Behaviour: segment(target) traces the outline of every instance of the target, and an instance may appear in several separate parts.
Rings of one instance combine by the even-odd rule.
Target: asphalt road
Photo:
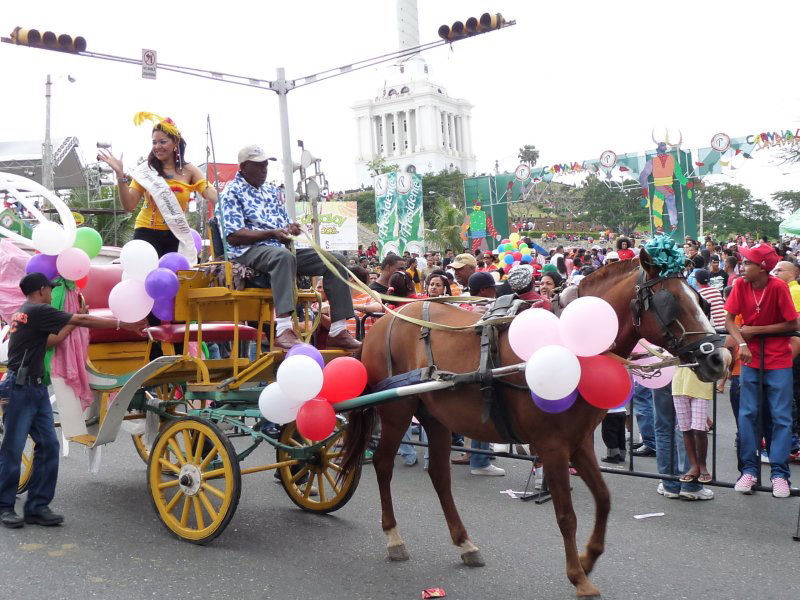
[[[478,570],[464,567],[450,541],[436,496],[421,466],[406,468],[399,459],[393,484],[397,518],[412,560],[404,563],[387,562],[374,473],[368,465],[355,495],[346,507],[329,516],[312,515],[295,508],[269,472],[246,476],[238,511],[226,531],[209,546],[197,546],[174,539],[156,517],[145,484],[145,469],[128,438],[107,447],[100,474],[89,475],[83,449],[76,446],[62,465],[54,509],[66,514],[66,525],[53,529],[29,526],[19,530],[0,530],[0,599],[33,600],[115,598],[343,599],[418,599],[423,588],[443,586],[449,599],[549,599],[574,597],[574,590],[564,575],[563,546],[550,503],[539,506],[500,494],[505,489],[523,489],[530,463],[500,458],[497,463],[509,470],[505,478],[470,477],[467,467],[454,466],[454,493],[467,529],[488,563]],[[606,474],[613,500],[605,555],[599,561],[591,578],[606,599],[652,598],[725,600],[752,597],[779,599],[797,598],[800,543],[792,541],[800,506],[800,498],[778,500],[764,493],[747,498],[727,489],[716,489],[716,498],[709,502],[670,501],[656,494],[657,481]],[[719,477],[731,481],[736,477],[732,445],[732,418],[723,409],[719,425]],[[592,524],[593,502],[581,481],[574,477],[574,501],[579,521],[579,546],[584,544]],[[655,471],[654,458],[635,459],[637,469]],[[636,520],[633,515],[663,511],[665,516]],[[800,468],[793,466],[794,482],[800,482]]]

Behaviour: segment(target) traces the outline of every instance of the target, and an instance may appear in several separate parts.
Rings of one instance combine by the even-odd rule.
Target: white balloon
[[[319,365],[313,358],[303,355],[295,355],[283,361],[277,371],[277,382],[284,395],[292,401],[301,403],[315,398],[323,387],[323,372]]]
[[[8,359],[9,343],[9,339],[7,335],[10,329],[10,324],[0,328],[0,363],[7,363]]]
[[[259,397],[259,409],[266,420],[282,425],[295,420],[298,412],[303,403],[294,402],[285,396],[277,382],[273,382],[266,387],[261,393]]]
[[[144,281],[148,274],[158,266],[159,257],[154,247],[146,241],[140,240],[132,240],[124,245],[120,254],[120,261],[125,272],[129,274],[130,278]]]
[[[50,255],[57,255],[70,246],[64,229],[56,223],[48,221],[36,226],[33,230],[31,238],[35,248],[43,254]]]
[[[575,390],[578,385],[581,374],[581,366],[574,352],[564,346],[550,345],[538,349],[527,362],[525,373],[526,380],[531,390],[539,397],[549,400],[557,400],[565,397]]]

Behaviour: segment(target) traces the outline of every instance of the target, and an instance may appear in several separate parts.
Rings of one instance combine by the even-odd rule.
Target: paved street
[[[400,529],[412,557],[408,563],[388,563],[385,553],[374,472],[367,466],[357,493],[347,506],[330,516],[318,516],[297,510],[269,473],[246,476],[239,508],[227,530],[208,547],[195,546],[174,539],[155,516],[145,483],[145,469],[128,438],[108,448],[100,474],[89,475],[83,450],[74,445],[71,456],[63,461],[55,508],[66,513],[66,525],[55,530],[29,526],[17,531],[0,530],[0,561],[3,566],[2,599],[164,598],[299,599],[418,599],[423,588],[442,586],[451,599],[546,599],[575,597],[564,574],[563,547],[550,504],[539,506],[500,494],[501,489],[523,490],[529,463],[499,459],[509,474],[502,478],[472,478],[465,467],[454,467],[455,496],[469,531],[488,563],[484,569],[465,568],[449,537],[429,480],[420,465],[406,469],[399,459],[393,487]],[[764,493],[748,498],[720,488],[713,502],[669,501],[656,494],[656,481],[607,474],[613,500],[606,554],[601,558],[592,577],[606,599],[653,598],[739,599],[751,596],[766,599],[797,598],[797,566],[800,544],[791,540],[800,506],[799,499],[777,500]],[[720,451],[721,477],[733,481],[732,419],[725,399],[721,400]],[[573,477],[575,503],[579,521],[579,544],[584,544],[592,522],[592,501],[581,481]],[[648,458],[636,460],[637,469],[655,470],[655,460]],[[661,511],[666,515],[637,521],[633,515]],[[800,468],[792,467],[795,485],[800,481]]]

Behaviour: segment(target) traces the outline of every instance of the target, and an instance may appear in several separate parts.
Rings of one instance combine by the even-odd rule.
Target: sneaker
[[[708,488],[704,487],[700,489],[695,491],[688,491],[682,490],[679,495],[683,499],[691,501],[700,500],[712,500],[714,497],[714,492]]]
[[[643,444],[632,451],[632,455],[639,457],[652,457],[656,456],[656,451],[649,447]]]
[[[45,507],[37,513],[25,514],[24,519],[25,523],[30,524],[35,524],[45,526],[55,526],[59,525],[64,521],[64,517],[62,515],[54,513],[49,507]]]
[[[417,456],[418,455],[414,454],[413,455],[409,455],[403,459],[404,466],[411,467],[417,464],[418,460]]]
[[[659,483],[657,489],[657,493],[669,499],[676,499],[680,497],[680,493],[672,492],[666,490],[663,483]]]
[[[772,493],[773,497],[778,498],[785,498],[790,496],[790,489],[788,481],[784,478],[780,477],[776,477],[772,479]]]
[[[373,459],[374,452],[371,450],[367,449],[364,453],[363,462],[365,464],[372,463]]]
[[[606,463],[615,464],[623,463],[624,459],[619,455],[612,455],[601,458],[601,461]]]
[[[735,490],[744,494],[752,494],[752,487],[756,484],[757,480],[756,477],[750,474],[743,474],[737,481],[734,487]]]
[[[486,476],[505,476],[505,470],[492,464],[482,468],[474,468],[470,470],[471,475]]]

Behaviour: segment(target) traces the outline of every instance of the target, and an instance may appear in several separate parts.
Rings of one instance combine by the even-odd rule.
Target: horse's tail
[[[352,410],[348,416],[348,423],[344,439],[344,445],[342,449],[342,469],[339,473],[339,479],[343,479],[347,474],[358,467],[363,459],[364,453],[372,437],[377,412],[374,406]]]

